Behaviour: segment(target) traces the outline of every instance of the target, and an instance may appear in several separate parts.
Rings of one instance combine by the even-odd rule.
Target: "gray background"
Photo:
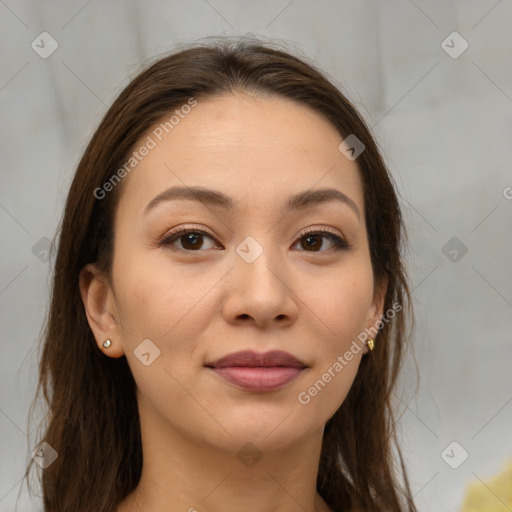
[[[0,308],[2,336],[0,411],[0,511],[13,511],[24,468],[33,446],[27,444],[27,411],[36,383],[37,341],[47,305],[49,273],[45,250],[56,229],[71,177],[82,152],[108,105],[148,59],[172,49],[174,44],[204,36],[254,34],[281,40],[306,53],[340,85],[372,126],[401,192],[410,241],[408,263],[417,315],[414,345],[420,372],[419,390],[416,397],[408,363],[400,392],[402,440],[414,492],[420,511],[459,511],[468,481],[488,481],[512,458],[511,326],[512,282],[510,269],[512,193],[512,97],[511,34],[512,6],[510,1],[321,1],[289,0],[252,2],[223,0],[165,1],[28,1],[0,0],[0,47],[2,62],[0,83],[2,182],[0,197],[1,260]],[[60,45],[52,55],[43,59],[30,45],[46,30]],[[460,41],[446,36],[457,30],[470,46],[456,59],[442,48],[461,49]],[[22,498],[19,511],[41,509],[41,504]],[[499,504],[500,496],[486,483],[481,488]],[[458,465],[465,449],[470,457],[455,470],[447,464]],[[445,451],[453,440],[461,445]]]

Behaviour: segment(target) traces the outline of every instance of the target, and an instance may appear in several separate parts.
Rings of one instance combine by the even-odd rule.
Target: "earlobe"
[[[79,285],[81,297],[83,302],[88,322],[100,350],[106,355],[110,357],[117,358],[124,355],[124,350],[121,340],[119,327],[112,309],[112,292],[110,284],[108,280],[99,270],[94,264],[88,264],[81,271],[79,277]],[[110,339],[110,343],[105,342]]]

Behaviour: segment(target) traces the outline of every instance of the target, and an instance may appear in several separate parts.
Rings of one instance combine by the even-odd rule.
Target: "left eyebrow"
[[[291,196],[288,200],[288,210],[299,209],[303,209],[329,202],[338,201],[350,207],[357,216],[360,221],[361,219],[361,214],[357,205],[349,196],[336,189],[321,189],[317,190],[310,190]]]
[[[183,187],[179,186],[174,186],[155,196],[145,207],[144,214],[146,214],[158,204],[167,201],[180,199],[191,200],[219,207],[225,210],[234,210],[234,203],[233,199],[222,192],[198,186]],[[336,189],[320,189],[318,190],[309,190],[290,196],[286,203],[288,211],[293,210],[299,210],[308,208],[329,202],[338,201],[350,207],[361,221],[361,214],[355,202],[347,195]]]

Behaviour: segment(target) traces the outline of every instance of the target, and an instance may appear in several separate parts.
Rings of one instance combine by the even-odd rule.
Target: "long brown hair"
[[[303,57],[296,57],[276,45],[243,39],[221,39],[197,43],[159,59],[133,79],[108,110],[81,158],[70,189],[60,229],[60,236],[54,269],[51,302],[41,349],[38,389],[32,407],[42,393],[47,412],[39,442],[46,441],[59,456],[40,476],[45,512],[77,512],[83,509],[110,512],[137,486],[142,470],[142,447],[134,381],[125,357],[117,359],[106,357],[98,348],[87,321],[78,286],[80,270],[88,263],[95,262],[108,274],[112,263],[114,211],[122,189],[122,183],[100,200],[95,193],[126,161],[141,136],[152,126],[191,98],[200,99],[237,92],[280,96],[308,106],[333,124],[343,138],[353,133],[366,147],[357,160],[363,183],[365,211],[372,267],[376,280],[388,278],[384,312],[398,302],[404,310],[391,322],[381,324],[374,350],[363,358],[349,394],[325,427],[317,484],[318,492],[332,508],[338,511],[416,511],[397,440],[392,395],[407,345],[409,321],[412,317],[409,288],[403,263],[404,228],[396,192],[390,175],[369,129],[355,108],[333,83]],[[27,481],[34,461],[30,461],[25,474]]]

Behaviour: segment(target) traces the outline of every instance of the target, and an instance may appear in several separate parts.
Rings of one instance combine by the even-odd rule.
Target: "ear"
[[[88,322],[100,350],[109,357],[118,358],[124,355],[124,349],[121,340],[121,334],[117,318],[114,295],[109,280],[98,269],[94,264],[88,264],[81,271],[79,277],[79,285],[82,301],[84,305]],[[112,340],[110,348],[104,348],[103,343],[108,339]]]
[[[381,319],[382,319],[388,283],[388,277],[385,273],[379,280],[375,281],[374,288],[374,292],[371,306],[368,315],[366,326],[366,332],[371,334],[368,339],[374,339],[378,331],[378,325]],[[363,349],[363,355],[370,351],[365,343]]]

